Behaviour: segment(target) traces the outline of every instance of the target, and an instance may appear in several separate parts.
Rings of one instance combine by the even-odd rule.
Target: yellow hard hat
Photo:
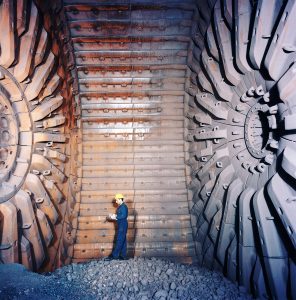
[[[118,199],[124,199],[124,195],[120,193],[117,193],[114,198],[117,200]]]

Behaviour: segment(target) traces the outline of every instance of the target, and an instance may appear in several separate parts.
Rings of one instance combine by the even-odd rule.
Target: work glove
[[[110,213],[107,218],[110,220],[116,220],[116,216],[117,218],[116,214],[112,214]]]

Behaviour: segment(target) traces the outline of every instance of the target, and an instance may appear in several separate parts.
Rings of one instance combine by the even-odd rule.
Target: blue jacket
[[[128,212],[128,208],[126,204],[124,203],[122,203],[117,209],[116,213],[117,215],[117,223],[120,224],[127,222]]]

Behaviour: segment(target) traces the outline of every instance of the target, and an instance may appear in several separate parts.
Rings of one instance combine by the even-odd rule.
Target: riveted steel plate
[[[177,240],[184,241],[184,246],[192,241],[192,235],[181,236],[181,231],[190,227],[189,207],[187,203],[184,137],[184,117],[186,76],[188,71],[186,63],[188,49],[190,42],[191,21],[194,13],[194,6],[192,2],[163,1],[162,5],[139,3],[86,4],[66,4],[65,9],[72,38],[78,73],[81,100],[82,164],[80,168],[81,195],[80,214],[77,227],[84,232],[77,241],[74,252],[74,259],[92,258],[96,255],[107,255],[112,247],[112,224],[102,223],[109,211],[115,211],[111,201],[115,193],[120,191],[125,195],[130,214],[129,221],[131,228],[127,235],[133,248],[133,232],[137,234],[134,241],[144,241],[143,247],[135,246],[136,255],[178,256],[183,252],[185,259],[193,253],[178,251]],[[155,240],[166,241],[167,244],[154,244]],[[175,228],[180,234],[173,235],[169,232]],[[177,247],[174,251],[170,245],[175,241]],[[88,248],[83,252],[82,247],[86,242]],[[97,252],[102,246],[106,252]],[[109,236],[103,235],[107,227]],[[95,227],[99,231],[94,234]],[[141,236],[136,229],[141,230]],[[157,229],[158,235],[153,234]],[[108,247],[103,245],[108,242]]]

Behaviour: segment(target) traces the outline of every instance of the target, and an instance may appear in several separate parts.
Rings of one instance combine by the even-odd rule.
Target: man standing
[[[127,219],[128,215],[128,208],[126,204],[124,202],[124,195],[119,193],[114,196],[116,203],[118,206],[116,213],[117,214],[110,214],[109,219],[117,221],[118,229],[117,237],[116,242],[115,248],[113,249],[112,254],[107,257],[107,260],[111,260],[116,259],[124,260],[126,259],[127,249],[127,242],[126,237],[128,225]]]

